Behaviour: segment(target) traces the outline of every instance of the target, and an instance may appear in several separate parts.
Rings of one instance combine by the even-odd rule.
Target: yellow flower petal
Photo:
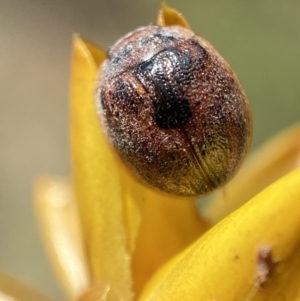
[[[135,240],[140,221],[141,216],[140,215],[141,207],[143,203],[145,188],[131,176],[119,160],[117,157],[113,159],[117,161],[115,163],[118,167],[120,174],[120,179],[121,183],[119,185],[121,186],[122,190],[124,210],[124,218],[125,228],[127,233],[128,243],[129,248],[132,253],[135,245]],[[81,64],[90,64],[87,59],[88,57],[93,60],[97,69],[106,57],[106,53],[98,47],[92,44],[82,40],[86,47],[85,51],[89,52],[82,58],[86,60]],[[93,126],[98,128],[94,128],[95,132],[99,132],[100,123],[97,118],[97,125],[94,121]],[[100,142],[95,142],[95,144],[103,143],[107,144],[106,138],[104,138],[102,132],[101,134]],[[89,81],[94,90],[95,84],[95,80],[90,78]],[[93,100],[93,107],[89,107],[89,109],[96,110]],[[96,77],[95,73],[92,77]],[[90,122],[87,118],[86,122]],[[74,114],[78,114],[75,111]],[[84,131],[84,136],[86,133]],[[94,98],[94,92],[93,95]]]
[[[135,252],[133,254],[133,262],[134,292],[138,295],[145,284],[157,269],[169,259],[192,243],[209,228],[208,224],[200,217],[195,205],[195,199],[184,199],[172,196],[164,195],[148,189],[145,196],[145,201],[141,224],[137,239]]]
[[[254,300],[295,300],[299,297],[300,265],[300,168],[282,178],[267,188],[239,209],[227,217],[208,232],[193,245],[164,267],[150,283],[139,300],[155,301],[166,300],[170,301],[183,300],[220,300],[224,301],[241,300],[249,301]]]
[[[102,245],[106,238],[95,232],[95,238],[90,237],[97,227],[94,225],[91,231],[91,224],[95,219],[99,229],[103,226],[104,214],[112,220],[122,217],[117,209],[121,210],[124,218],[118,221],[124,222],[126,234],[118,232],[110,226],[110,233],[116,242],[119,236],[124,240],[128,238],[127,246],[133,257],[133,272],[135,293],[138,293],[154,271],[172,256],[186,247],[207,230],[208,226],[199,216],[193,200],[185,200],[161,195],[146,189],[128,174],[111,152],[99,127],[99,123],[94,113],[94,102],[90,101],[80,105],[76,96],[81,93],[72,93],[73,121],[73,154],[75,165],[75,178],[82,177],[85,181],[76,180],[81,210],[83,210],[83,219],[88,226],[85,232],[88,237],[88,249],[95,254],[89,253],[92,267],[100,266],[109,259],[101,259]],[[93,190],[97,190],[97,199],[115,198],[112,200],[107,200],[104,206],[101,202],[95,202],[89,195]],[[94,275],[97,279],[107,281],[103,276],[103,270],[98,269]],[[171,16],[178,13],[169,8],[165,7],[165,14]],[[81,66],[79,70],[85,77],[92,74]],[[96,214],[95,204],[103,210],[102,216]],[[85,54],[90,51],[89,56],[93,58],[93,52],[86,45]],[[106,208],[111,204],[116,204],[114,210]],[[88,112],[83,115],[82,111],[86,108],[88,103]],[[167,246],[157,251],[167,240]],[[111,258],[111,266],[118,262]],[[89,60],[81,59],[86,66]],[[93,83],[91,75],[87,84]],[[95,244],[101,248],[101,250],[97,250]],[[153,226],[154,220],[156,225],[154,231]],[[87,100],[88,95],[81,98]],[[90,184],[87,179],[88,174],[90,178]],[[82,78],[80,84],[84,87]],[[87,89],[85,93],[91,94]],[[78,161],[82,162],[79,167]],[[88,186],[82,187],[83,183]],[[118,252],[122,253],[121,247]],[[90,203],[86,201],[89,197]]]
[[[237,176],[226,186],[220,190],[216,197],[204,211],[204,215],[213,223],[217,222],[239,207],[263,189],[290,171],[300,166],[300,124],[298,124],[285,130],[276,136],[254,154],[241,169]]]
[[[9,276],[0,273],[0,300],[3,301],[50,301],[50,299],[46,297],[19,281]]]
[[[96,287],[90,288],[85,294],[80,297],[78,301],[106,301],[107,295],[109,291],[109,289],[108,285],[99,285]]]
[[[79,297],[90,285],[90,277],[86,261],[81,233],[81,228],[76,205],[73,193],[73,188],[68,180],[57,178],[49,178],[45,177],[38,180],[35,186],[35,202],[39,224],[44,242],[49,256],[51,260],[57,276],[61,283],[66,293],[71,300]]]
[[[142,217],[142,213],[144,204],[146,188],[131,176],[128,172],[123,166],[120,166],[119,171],[121,172],[121,176],[123,196],[124,203],[123,212],[125,227],[127,235],[128,243],[128,247],[131,254],[134,252],[136,246],[136,242],[139,229]]]
[[[94,99],[95,83],[98,66],[105,57],[104,52],[75,36],[74,40],[72,64],[71,89],[71,139],[73,166],[76,194],[81,215],[84,236],[86,240],[86,247],[91,268],[92,275],[94,282],[107,283],[110,288],[107,298],[109,300],[131,300],[132,296],[131,287],[131,277],[130,258],[127,246],[127,237],[124,227],[122,199],[122,193],[120,182],[120,175],[115,158],[101,130],[95,110]]]
[[[161,6],[161,8],[158,14],[157,23],[157,25],[162,26],[167,26],[178,25],[187,28],[189,28],[189,24],[188,23],[182,15],[181,13],[180,13],[176,10],[170,7],[169,7],[163,3]]]

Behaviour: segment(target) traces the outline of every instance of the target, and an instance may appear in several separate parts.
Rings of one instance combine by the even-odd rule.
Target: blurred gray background
[[[32,206],[32,180],[40,174],[49,173],[66,176],[70,173],[68,127],[68,78],[72,33],[77,32],[86,38],[106,48],[113,44],[115,40],[134,28],[154,22],[161,1],[107,0],[0,0],[0,269],[19,277],[57,300],[64,300],[45,257],[36,226]],[[299,121],[300,101],[300,1],[254,0],[250,1],[240,0],[215,1],[205,0],[168,0],[167,4],[181,10],[195,31],[210,41],[228,61],[237,74],[245,89],[253,109],[254,123],[253,149],[262,143],[269,137],[287,126]]]

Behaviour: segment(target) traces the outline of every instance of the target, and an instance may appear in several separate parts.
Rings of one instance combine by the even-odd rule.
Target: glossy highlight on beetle
[[[124,163],[136,176],[149,185],[164,192],[180,196],[200,196],[205,195],[230,180],[237,171],[249,148],[251,137],[252,126],[250,109],[244,92],[235,75],[225,61],[209,43],[186,28],[179,26],[150,26],[139,28],[122,38],[110,49],[108,57],[100,67],[97,85],[96,105],[105,131],[111,143]]]

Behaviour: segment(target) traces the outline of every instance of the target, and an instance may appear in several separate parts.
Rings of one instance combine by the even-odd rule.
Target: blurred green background
[[[106,48],[113,44],[116,39],[137,27],[155,22],[160,1],[74,0],[0,0],[0,7],[0,264],[0,269],[17,276],[43,291],[57,300],[63,300],[63,296],[55,282],[41,245],[32,207],[32,182],[39,174],[50,173],[61,175],[70,174],[68,126],[68,80],[72,33],[77,32],[86,38]],[[215,46],[231,65],[237,74],[245,89],[252,107],[254,120],[254,130],[253,149],[282,129],[300,120],[300,59],[300,1],[257,0],[247,1],[171,0],[166,3],[180,10],[188,20],[194,31],[207,39]]]

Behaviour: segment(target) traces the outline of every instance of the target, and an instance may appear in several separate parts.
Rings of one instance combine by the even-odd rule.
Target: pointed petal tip
[[[73,42],[74,41],[81,39],[81,37],[79,33],[78,32],[74,32],[72,35]]]
[[[75,58],[73,64],[76,64],[76,59],[78,62],[80,57],[86,57],[87,62],[90,58],[98,69],[99,65],[106,59],[106,51],[100,47],[89,41],[81,37],[82,36],[78,33],[73,33],[72,39],[73,41],[73,55]]]
[[[168,6],[167,6],[165,2],[162,2],[161,7],[158,14],[157,21],[157,25],[162,26],[171,26],[176,25],[181,26],[186,28],[190,28],[189,24],[188,23],[181,13],[174,9]]]

